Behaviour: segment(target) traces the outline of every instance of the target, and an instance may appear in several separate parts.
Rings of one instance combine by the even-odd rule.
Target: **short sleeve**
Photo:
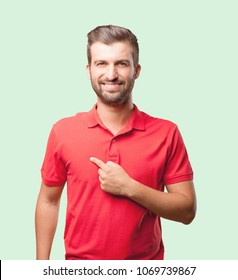
[[[192,180],[193,178],[193,172],[189,159],[187,151],[185,146],[180,132],[177,126],[176,125],[169,137],[169,141],[170,143],[169,145],[166,166],[164,176],[164,183],[165,185],[177,183],[184,181]]]
[[[67,179],[67,172],[65,164],[63,159],[62,158],[62,146],[60,142],[58,140],[55,133],[54,129],[53,127],[49,136],[45,155],[41,170],[42,181],[47,185],[50,186],[63,186],[65,183]]]

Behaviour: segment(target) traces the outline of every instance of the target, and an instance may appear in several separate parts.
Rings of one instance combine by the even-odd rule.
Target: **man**
[[[65,184],[67,181],[67,212],[64,239],[65,239],[66,259],[164,259],[164,248],[161,233],[160,217],[188,224],[194,219],[196,208],[196,200],[193,182],[193,173],[183,141],[176,125],[168,121],[152,117],[142,112],[132,102],[132,91],[135,80],[140,76],[139,53],[137,38],[130,30],[116,26],[100,26],[88,33],[88,59],[87,72],[93,88],[97,96],[97,103],[90,112],[80,113],[73,117],[65,118],[54,125],[49,137],[46,153],[42,169],[42,184],[38,199],[36,210],[36,225],[37,259],[49,259],[54,235],[56,229],[60,199]]]

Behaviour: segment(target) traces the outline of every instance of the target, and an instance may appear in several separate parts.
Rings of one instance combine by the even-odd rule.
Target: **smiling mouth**
[[[104,85],[103,86],[109,89],[116,89],[120,87],[123,83],[121,82],[105,82],[100,84]]]

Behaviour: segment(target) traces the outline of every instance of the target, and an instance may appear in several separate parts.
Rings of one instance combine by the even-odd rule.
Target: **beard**
[[[117,78],[113,80],[99,80],[98,83],[97,83],[92,80],[91,79],[91,84],[93,89],[97,95],[100,100],[105,104],[113,106],[117,106],[126,104],[130,99],[131,101],[132,90],[134,86],[135,80],[136,79],[133,79],[129,80],[128,84],[127,84],[123,81]],[[106,89],[103,89],[105,83],[109,83],[115,83],[119,84],[121,88],[117,90],[110,89],[104,90]]]

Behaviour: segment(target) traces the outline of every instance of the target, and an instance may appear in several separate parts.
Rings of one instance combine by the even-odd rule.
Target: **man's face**
[[[132,54],[132,48],[129,43],[125,42],[117,42],[110,45],[107,45],[100,42],[95,42],[91,47],[91,64],[87,65],[87,69],[88,75],[91,81],[92,86],[98,97],[103,103],[115,106],[127,103],[131,100],[131,95],[134,84],[135,79],[139,76],[140,70],[140,65],[134,66]]]

